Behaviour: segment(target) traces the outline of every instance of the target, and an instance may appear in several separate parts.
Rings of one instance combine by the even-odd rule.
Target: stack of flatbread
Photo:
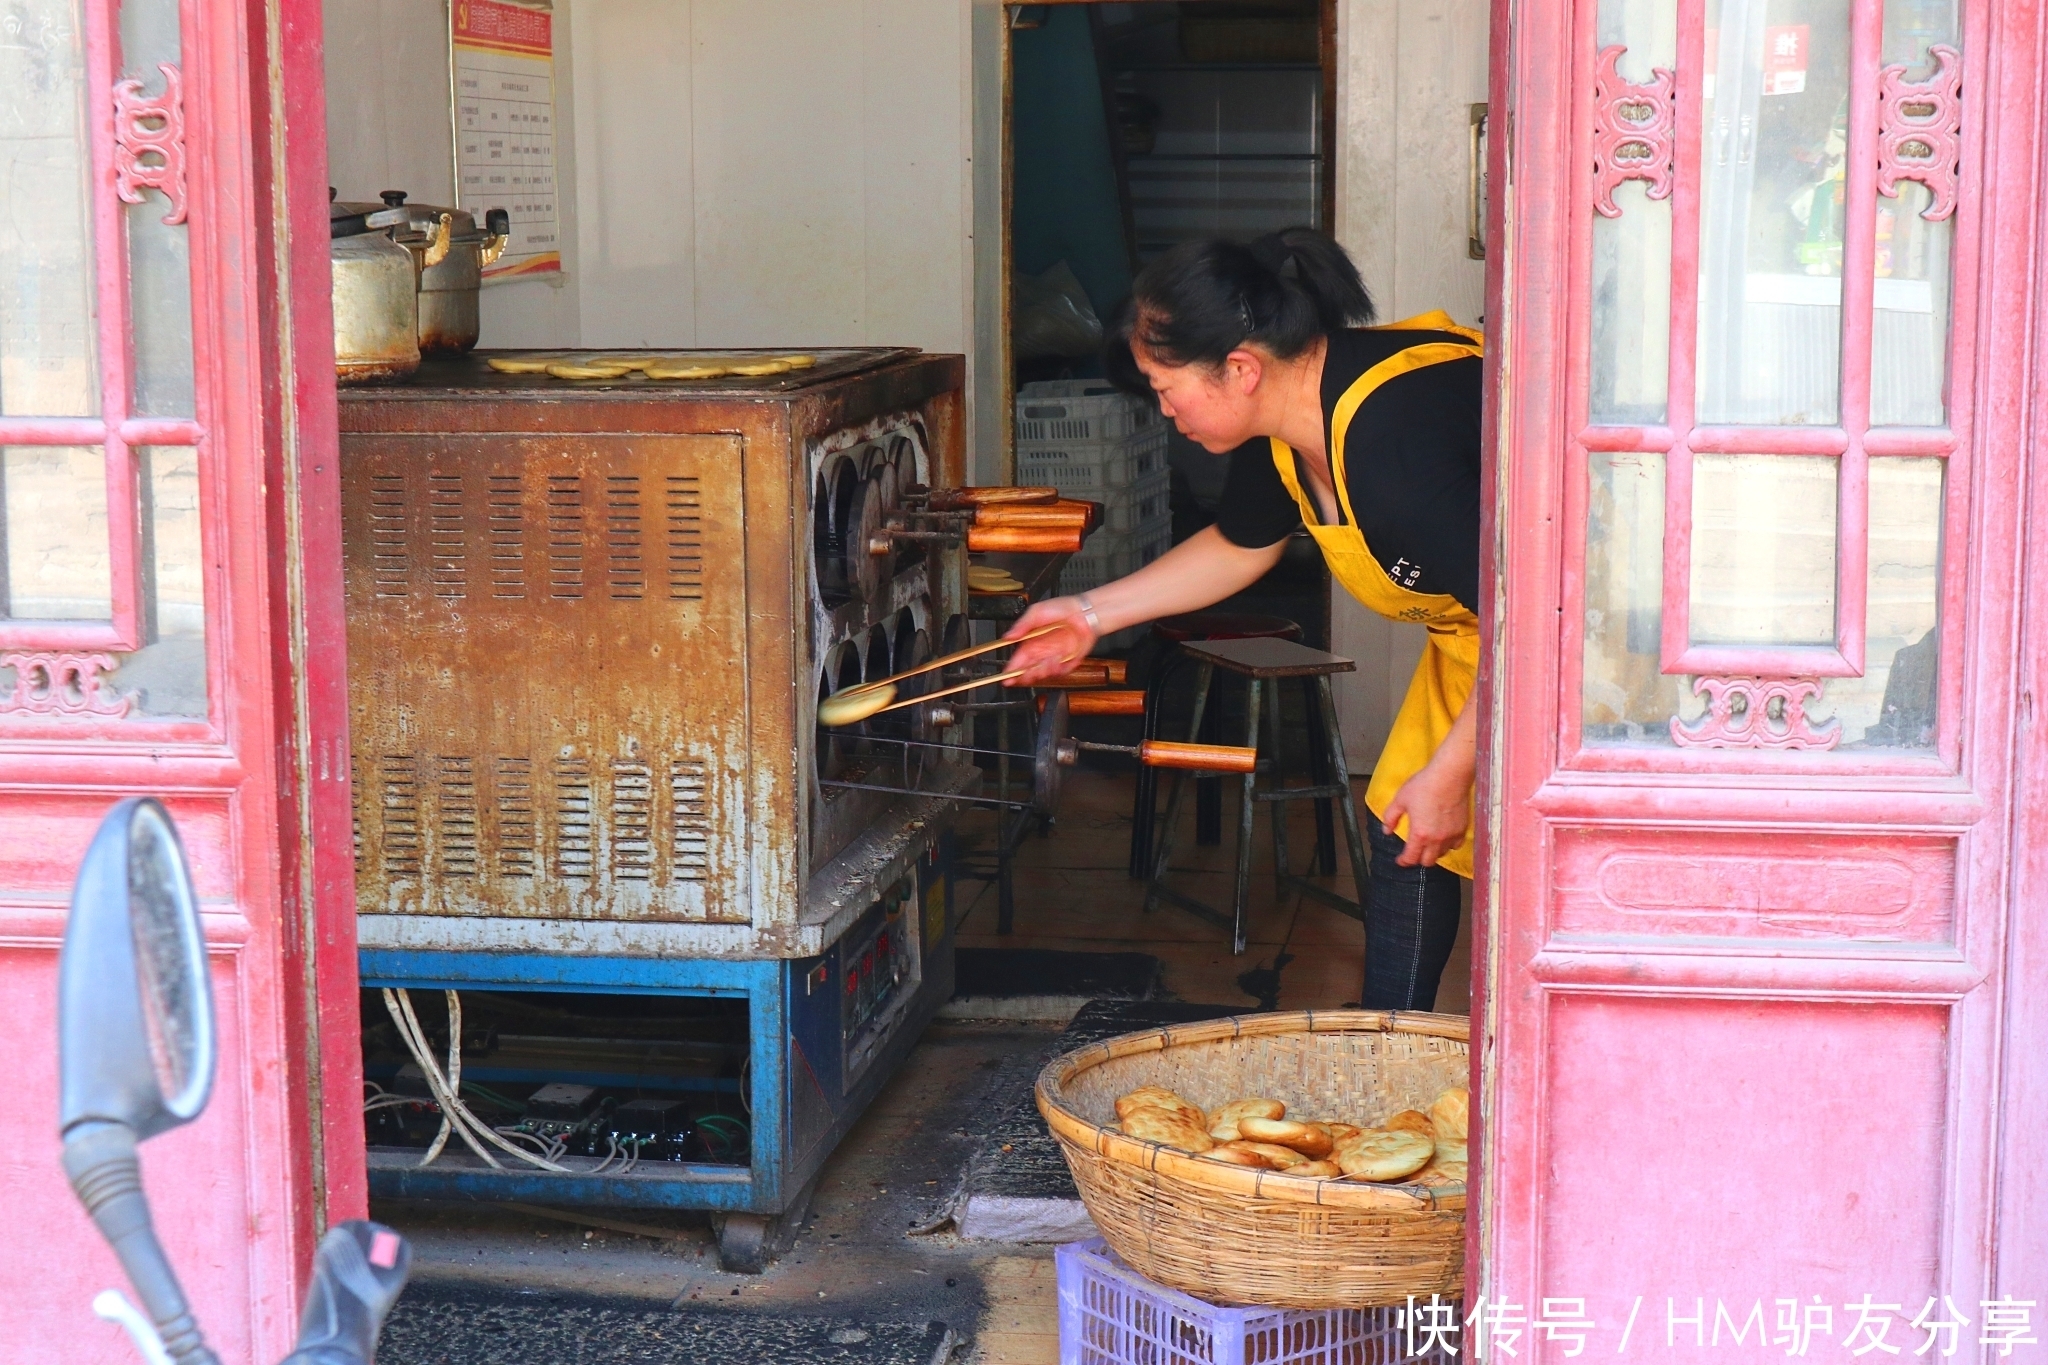
[[[1024,591],[1024,584],[1007,570],[990,566],[976,564],[968,566],[967,575],[969,589],[972,594],[1015,594]]]
[[[750,355],[746,356],[697,354],[671,355],[639,353],[602,354],[524,353],[489,357],[487,363],[493,370],[515,374],[546,374],[554,378],[578,380],[615,380],[639,371],[652,380],[705,380],[730,376],[745,377],[767,377],[815,366],[817,357],[803,354],[775,356]]]
[[[1271,1098],[1238,1098],[1207,1112],[1164,1086],[1145,1086],[1121,1096],[1115,1103],[1119,1128],[1125,1134],[1228,1164],[1280,1171],[1292,1175],[1386,1183],[1461,1184],[1466,1180],[1469,1092],[1463,1088],[1445,1089],[1426,1111],[1405,1109],[1370,1127],[1329,1120],[1289,1119],[1285,1103]]]

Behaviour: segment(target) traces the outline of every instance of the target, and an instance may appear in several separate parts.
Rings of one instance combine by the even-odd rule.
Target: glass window
[[[141,204],[123,206],[128,249],[133,347],[133,412],[144,416],[189,417],[194,415],[193,347],[190,293],[189,227],[164,223],[170,202],[160,191],[146,190]],[[158,64],[178,65],[182,59],[177,0],[123,0],[120,13],[123,70],[126,75],[140,80],[145,94],[160,94],[164,80]]]
[[[12,447],[0,448],[0,538],[4,538],[4,580],[0,580],[0,619],[47,621],[109,621],[113,618],[105,457],[100,447]]]
[[[1660,673],[1666,460],[1656,453],[1589,454],[1589,493],[1585,585],[1585,632],[1583,653],[1582,732],[1584,742],[1594,745],[1642,743],[1670,745],[1669,719],[1681,709],[1681,679]]]
[[[1830,457],[1702,454],[1694,456],[1689,635],[1694,645],[1833,645],[1836,641],[1837,461]]]
[[[1848,104],[1849,0],[1708,0],[1703,136],[1698,345],[1698,417],[1701,422],[1753,425],[1832,424],[1839,415],[1844,166]]]
[[[93,224],[89,200],[91,156],[85,121],[85,48],[80,10],[73,0],[10,0],[0,12],[0,416],[96,416],[99,411]]]

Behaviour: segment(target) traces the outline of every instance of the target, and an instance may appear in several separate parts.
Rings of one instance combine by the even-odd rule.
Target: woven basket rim
[[[1061,1097],[1066,1082],[1078,1073],[1114,1059],[1195,1043],[1293,1033],[1416,1033],[1470,1043],[1469,1017],[1416,1011],[1310,1010],[1244,1015],[1138,1031],[1106,1039],[1057,1056],[1042,1069],[1033,1089],[1038,1110],[1056,1136],[1098,1155],[1222,1193],[1278,1201],[1372,1210],[1464,1210],[1467,1198],[1465,1184],[1439,1186],[1375,1184],[1337,1178],[1304,1177],[1212,1161],[1087,1120],[1065,1104]]]

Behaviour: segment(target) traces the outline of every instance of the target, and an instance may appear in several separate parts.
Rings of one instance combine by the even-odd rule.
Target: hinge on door
[[[162,221],[169,225],[183,224],[187,217],[186,185],[181,75],[177,66],[158,64],[165,81],[164,93],[155,97],[143,97],[141,80],[130,78],[113,87],[116,189],[121,200],[134,205],[145,202],[145,189],[154,188],[164,193],[171,210]]]

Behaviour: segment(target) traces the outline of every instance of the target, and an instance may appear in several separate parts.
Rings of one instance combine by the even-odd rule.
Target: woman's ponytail
[[[1231,351],[1251,341],[1283,360],[1299,354],[1324,335],[1374,319],[1373,303],[1348,254],[1329,236],[1308,227],[1293,227],[1244,244],[1219,237],[1183,243],[1145,266],[1106,338],[1106,365],[1113,382],[1145,394],[1150,390],[1130,351],[1133,339],[1168,363],[1219,366]]]

